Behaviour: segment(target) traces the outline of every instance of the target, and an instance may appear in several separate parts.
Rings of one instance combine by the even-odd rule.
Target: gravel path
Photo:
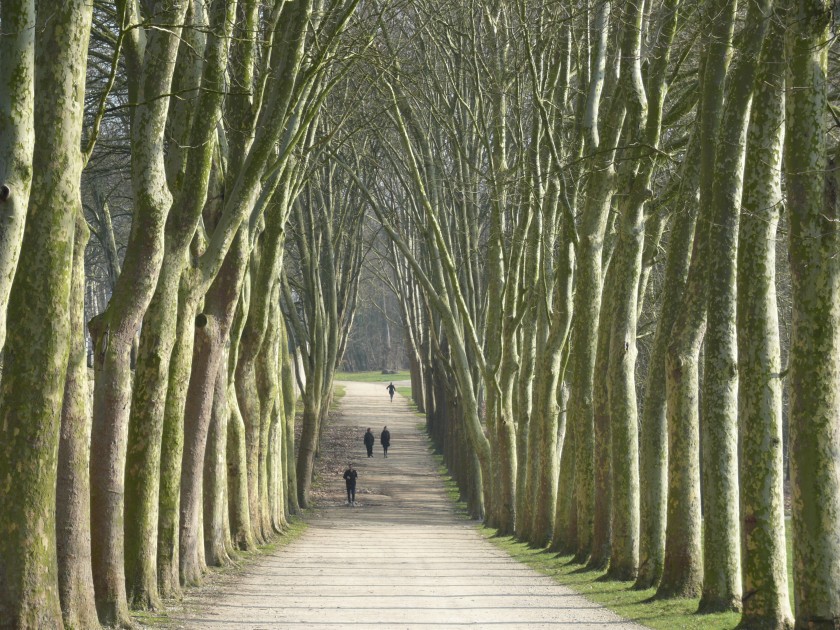
[[[341,404],[340,422],[359,428],[358,450],[350,454],[359,472],[356,508],[344,505],[344,483],[340,476],[328,481],[336,498],[309,519],[310,527],[301,539],[256,563],[234,584],[213,593],[213,602],[177,622],[181,627],[262,630],[285,628],[333,629],[340,628],[507,628],[639,628],[517,562],[482,538],[470,521],[460,520],[454,513],[418,425],[421,420],[410,411],[405,399],[397,394],[390,404],[383,384],[343,383],[347,393]],[[377,438],[374,458],[366,458],[361,434],[370,425]],[[387,423],[393,437],[388,459],[383,458],[377,436]]]

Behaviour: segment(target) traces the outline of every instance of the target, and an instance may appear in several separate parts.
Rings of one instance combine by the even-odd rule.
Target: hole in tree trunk
[[[5,185],[0,186],[0,202],[4,202],[8,200],[11,194],[11,190],[10,190],[9,186]]]
[[[208,318],[205,314],[201,313],[196,316],[195,324],[197,328],[202,328],[206,326],[208,322]]]

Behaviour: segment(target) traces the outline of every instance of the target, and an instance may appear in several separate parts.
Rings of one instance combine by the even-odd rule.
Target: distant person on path
[[[373,434],[371,428],[368,428],[364,436],[364,443],[366,447],[368,458],[373,457],[373,450],[375,439]]]
[[[387,458],[388,456],[388,449],[390,445],[390,433],[386,425],[380,435],[380,442],[383,447],[384,451],[384,457]]]
[[[356,506],[355,500],[356,482],[358,474],[356,470],[354,470],[352,462],[344,472],[343,477],[346,483],[347,497],[347,505]]]
[[[393,382],[391,382],[386,388],[390,395],[390,399],[393,403],[393,399],[396,388],[393,384]]]

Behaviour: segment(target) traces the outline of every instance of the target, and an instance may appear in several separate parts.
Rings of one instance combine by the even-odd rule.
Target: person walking
[[[368,428],[364,436],[364,443],[366,447],[368,458],[373,457],[373,450],[375,439],[373,434],[371,428]]]
[[[383,447],[384,451],[384,457],[387,458],[388,456],[388,449],[390,445],[390,433],[386,425],[380,435],[380,442]]]
[[[390,399],[393,403],[393,399],[396,389],[392,381],[386,388],[390,395]]]
[[[347,505],[356,506],[355,500],[356,482],[358,475],[357,471],[353,469],[353,464],[350,463],[344,473],[343,477],[346,483],[347,499]]]

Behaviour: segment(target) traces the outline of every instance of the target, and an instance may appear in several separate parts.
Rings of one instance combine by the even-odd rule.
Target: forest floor
[[[346,392],[324,436],[313,509],[306,514],[307,528],[296,540],[248,563],[246,567],[191,593],[180,610],[170,610],[167,627],[265,630],[279,628],[496,628],[640,628],[514,559],[482,537],[476,523],[458,514],[422,428],[422,419],[412,412],[406,399],[398,394],[392,403],[380,383],[345,382]],[[359,472],[356,507],[347,506],[342,472],[351,459]],[[361,435],[369,425],[377,437],[373,458],[366,457]],[[377,438],[385,424],[391,430],[392,444],[386,460]]]

